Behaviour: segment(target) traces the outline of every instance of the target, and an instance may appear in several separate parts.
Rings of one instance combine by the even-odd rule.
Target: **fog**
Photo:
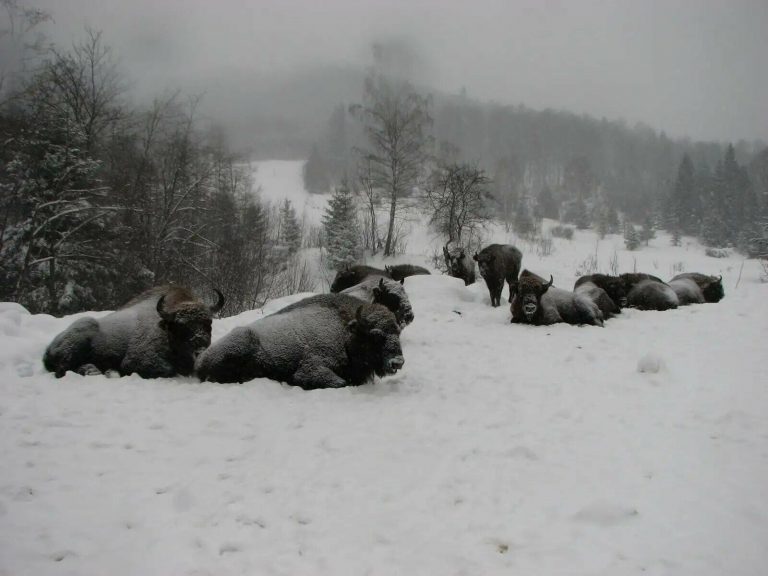
[[[498,1],[468,2],[433,0],[330,1],[268,0],[251,1],[155,0],[39,0],[33,4],[52,13],[56,23],[47,27],[50,38],[64,45],[81,36],[84,25],[103,31],[106,42],[114,47],[137,95],[149,95],[169,87],[205,91],[213,110],[221,97],[255,98],[259,89],[275,81],[315,70],[361,69],[370,62],[370,43],[383,39],[408,45],[414,56],[412,70],[420,84],[451,93],[465,88],[471,97],[543,109],[551,108],[648,124],[673,136],[701,139],[730,140],[768,138],[768,76],[765,72],[765,57],[768,52],[768,3],[764,0],[634,1]]]

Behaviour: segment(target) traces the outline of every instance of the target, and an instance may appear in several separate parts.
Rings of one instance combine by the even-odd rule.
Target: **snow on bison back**
[[[362,302],[358,299],[344,294],[321,294],[302,300],[256,322],[236,328],[213,345],[198,359],[197,372],[200,379],[223,383],[244,382],[260,376],[309,389],[362,385],[371,380],[374,374],[381,376],[395,373],[404,363],[400,342],[400,329],[393,314],[382,305]]]

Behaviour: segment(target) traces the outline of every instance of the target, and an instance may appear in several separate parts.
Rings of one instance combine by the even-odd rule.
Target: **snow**
[[[70,375],[58,380],[44,372],[40,359],[51,337],[84,314],[62,318],[29,314],[15,304],[0,304],[0,575],[214,575],[421,574],[622,575],[763,575],[768,561],[768,418],[768,355],[768,285],[759,283],[760,265],[737,256],[713,260],[694,240],[673,248],[664,234],[638,252],[627,252],[619,235],[598,241],[592,232],[577,232],[573,241],[555,239],[552,255],[543,256],[499,227],[488,231],[488,241],[515,242],[523,252],[523,267],[554,276],[556,285],[567,289],[591,261],[607,273],[615,252],[620,272],[640,270],[668,278],[683,270],[723,275],[726,296],[721,303],[688,306],[665,312],[627,310],[601,327],[511,325],[508,305],[493,309],[483,282],[466,287],[458,280],[439,275],[408,277],[405,283],[416,319],[401,335],[406,366],[396,375],[359,388],[306,391],[261,379],[241,385],[202,384],[191,378],[149,380]],[[298,299],[294,296],[270,302],[265,309],[214,322],[214,339]],[[431,240],[422,226],[401,261],[430,266]]]

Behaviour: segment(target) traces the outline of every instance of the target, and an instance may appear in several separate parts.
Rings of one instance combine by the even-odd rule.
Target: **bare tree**
[[[491,197],[489,190],[490,180],[484,171],[473,165],[453,163],[436,169],[426,189],[426,200],[432,212],[430,223],[447,237],[448,242],[454,242],[460,245],[471,240],[480,226],[487,222],[490,217],[487,204]]]
[[[352,112],[363,120],[369,146],[361,154],[370,167],[371,181],[389,198],[389,219],[384,250],[384,256],[392,255],[394,246],[395,224],[401,198],[410,194],[420,182],[428,156],[428,150],[432,141],[427,132],[433,122],[429,112],[430,98],[420,96],[408,82],[388,78],[378,74],[371,74],[365,81],[364,104],[352,106]]]
[[[363,230],[365,242],[365,248],[369,249],[374,256],[377,252],[381,243],[378,226],[377,209],[380,203],[381,190],[376,185],[372,170],[370,161],[365,158],[361,160],[358,170],[358,194],[361,198],[362,209],[364,213],[363,218]]]
[[[38,29],[41,24],[52,19],[49,13],[39,9],[24,6],[17,0],[0,0],[0,11],[5,13],[5,27],[0,28],[0,105],[5,104],[13,96],[20,81],[26,74],[29,67],[29,61],[41,55],[45,49],[45,37]]]

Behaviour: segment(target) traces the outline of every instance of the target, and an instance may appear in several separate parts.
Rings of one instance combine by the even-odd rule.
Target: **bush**
[[[562,238],[569,240],[572,240],[574,233],[574,228],[568,226],[558,225],[551,228],[550,232],[553,237]]]
[[[717,258],[727,258],[730,254],[728,250],[724,249],[710,248],[705,248],[705,254],[710,257]]]

